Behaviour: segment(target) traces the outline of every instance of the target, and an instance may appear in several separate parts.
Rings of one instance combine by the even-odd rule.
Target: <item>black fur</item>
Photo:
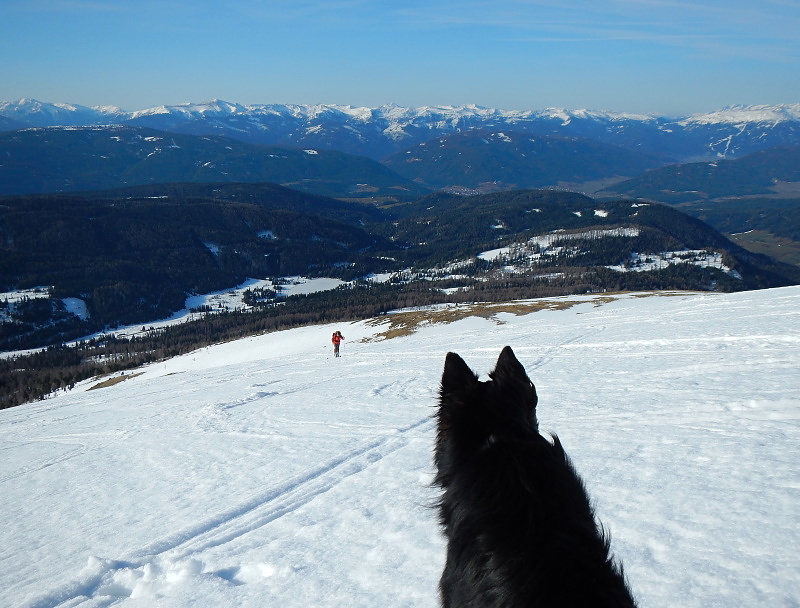
[[[585,488],[556,436],[551,442],[538,433],[536,390],[510,347],[503,348],[490,380],[482,383],[458,355],[447,353],[441,387],[435,460],[437,475],[434,482],[444,490],[439,503],[440,519],[448,544],[446,565],[440,581],[441,602],[445,608],[480,607],[557,607],[594,608],[635,606],[622,571],[611,559],[608,538],[596,522]]]

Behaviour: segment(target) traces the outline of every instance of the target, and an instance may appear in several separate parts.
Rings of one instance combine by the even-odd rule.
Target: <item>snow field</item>
[[[375,341],[383,328],[366,322],[301,328],[210,347],[138,370],[145,373],[104,389],[88,390],[97,380],[48,400],[0,412],[0,507],[7,520],[0,546],[0,605],[33,607],[168,606],[435,606],[445,549],[431,505],[433,414],[445,352],[455,350],[485,379],[503,346],[510,344],[538,388],[541,431],[557,433],[583,476],[641,606],[796,606],[800,603],[798,533],[800,408],[800,287],[733,294],[690,294],[578,297],[574,307],[519,316],[503,312],[490,319],[472,317],[447,325],[426,324],[410,336]],[[340,359],[333,359],[329,339],[335,328],[346,336]]]

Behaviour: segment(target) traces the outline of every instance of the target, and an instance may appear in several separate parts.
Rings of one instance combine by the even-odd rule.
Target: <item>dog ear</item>
[[[522,399],[521,403],[525,403],[534,410],[539,402],[535,387],[529,378],[523,366],[517,359],[510,346],[505,346],[501,352],[495,368],[489,375],[501,391],[511,391],[511,394],[518,394]]]
[[[478,379],[477,375],[470,369],[460,356],[452,352],[447,352],[441,384],[443,393],[467,389],[475,384]]]
[[[500,354],[495,368],[491,375],[492,379],[501,384],[506,380],[513,379],[521,380],[525,382],[530,382],[523,366],[517,359],[510,346],[505,346],[502,350]]]

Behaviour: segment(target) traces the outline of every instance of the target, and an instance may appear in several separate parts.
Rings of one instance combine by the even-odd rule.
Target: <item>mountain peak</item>
[[[795,122],[800,120],[800,104],[781,104],[779,105],[752,105],[748,106],[740,105],[730,106],[710,113],[694,114],[679,122],[683,124],[726,124]]]
[[[775,145],[797,145],[800,141],[800,104],[732,106],[713,112],[674,119],[659,115],[585,109],[548,108],[541,110],[507,110],[476,105],[436,105],[412,107],[388,104],[377,107],[328,104],[274,104],[244,105],[214,98],[203,102],[157,106],[127,113],[114,106],[87,107],[63,103],[48,103],[24,97],[14,102],[0,102],[0,123],[7,130],[24,127],[79,126],[132,123],[159,130],[204,135],[219,135],[259,144],[298,146],[335,150],[381,159],[406,148],[434,138],[472,129],[494,129],[523,132],[535,135],[553,135],[591,138],[639,152],[663,154],[675,160],[717,157],[734,157]],[[679,134],[692,130],[692,138],[682,138]],[[739,133],[730,135],[734,125]]]

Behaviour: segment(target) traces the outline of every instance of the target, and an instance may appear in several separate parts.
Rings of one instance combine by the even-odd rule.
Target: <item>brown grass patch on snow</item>
[[[492,320],[498,323],[503,323],[497,318],[497,314],[506,313],[518,316],[530,314],[543,310],[562,310],[583,302],[579,301],[552,301],[538,300],[527,302],[490,303],[462,304],[444,307],[419,310],[402,311],[371,319],[368,324],[375,327],[386,326],[383,331],[370,338],[364,338],[362,342],[375,342],[410,335],[423,327],[435,325],[452,323],[470,317],[478,317]]]
[[[498,314],[505,313],[521,316],[545,310],[566,310],[578,304],[592,304],[596,307],[615,301],[624,295],[639,297],[685,295],[690,292],[677,292],[666,292],[607,293],[588,299],[562,300],[537,300],[500,303],[483,303],[448,305],[441,307],[402,311],[392,313],[371,319],[367,323],[373,327],[387,326],[384,330],[372,337],[364,338],[360,342],[376,342],[413,334],[423,327],[454,322],[471,317],[479,317],[491,320],[499,324],[503,322],[497,318]]]
[[[135,377],[142,375],[144,372],[134,374],[117,376],[108,379],[92,386],[87,390],[93,390],[113,386],[120,383]]]

